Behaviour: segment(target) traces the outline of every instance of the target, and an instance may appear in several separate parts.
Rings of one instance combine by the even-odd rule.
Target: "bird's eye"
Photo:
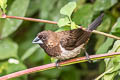
[[[43,37],[42,36],[42,40],[45,40],[47,38]]]

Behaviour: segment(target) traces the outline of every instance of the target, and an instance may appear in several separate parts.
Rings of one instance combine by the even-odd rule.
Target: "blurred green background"
[[[97,29],[97,30],[111,34],[118,36],[120,36],[120,0],[8,0],[7,3],[7,15],[16,16],[23,16],[27,17],[45,19],[47,20],[58,21],[61,16],[60,13],[60,9],[66,4],[71,1],[76,1],[77,5],[77,7],[72,15],[72,20],[78,25],[80,25],[86,27],[98,16],[99,16],[101,12],[104,12],[105,14],[103,22]],[[57,26],[58,25],[33,22],[19,20],[13,19],[0,19],[0,76],[1,76],[15,72],[21,70],[45,64],[50,63],[50,57],[48,57],[44,51],[37,45],[32,44],[32,40],[34,39],[38,32],[45,30],[50,30],[55,31],[60,28]],[[94,61],[93,63],[83,63],[62,67],[59,69],[54,69],[46,71],[34,73],[29,75],[26,75],[16,78],[10,80],[92,80],[99,76],[99,75],[113,67],[113,70],[107,74],[103,76],[101,80],[120,80],[120,66],[119,61],[120,63],[120,58],[118,55],[118,57],[111,59],[102,60],[98,61]],[[116,45],[115,43],[114,45],[115,39],[105,37],[105,36],[93,34],[88,44],[87,45],[87,52],[90,54],[100,54],[110,52],[115,52],[120,51],[120,40],[116,41]]]

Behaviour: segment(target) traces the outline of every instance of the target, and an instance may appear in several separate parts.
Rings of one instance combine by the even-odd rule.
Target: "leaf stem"
[[[21,17],[15,16],[7,16],[7,14],[5,18],[9,18],[14,19],[24,20],[36,22],[46,23],[53,24],[57,24],[57,22],[53,21],[45,20],[32,18]],[[102,35],[112,38],[119,40],[120,40],[120,37],[119,37],[109,34],[95,30],[94,29],[93,33]],[[81,26],[80,27],[84,29],[86,29]]]
[[[13,73],[0,77],[0,80],[6,80],[17,77],[27,74],[34,73],[40,71],[38,72],[48,70],[56,67],[56,63],[51,63],[49,64],[44,65],[36,67],[35,67],[20,71]],[[72,59],[64,61],[63,61],[59,63],[60,66],[64,66],[73,64],[78,63],[87,62],[88,61],[86,57],[80,57]],[[91,55],[90,58],[92,60],[97,60],[107,58],[114,57],[118,55],[120,55],[120,52],[116,52],[114,53],[110,53],[95,55]]]

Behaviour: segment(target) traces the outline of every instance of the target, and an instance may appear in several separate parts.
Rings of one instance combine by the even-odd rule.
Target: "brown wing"
[[[90,36],[91,32],[86,31],[79,28],[80,29],[76,29],[68,31],[57,32],[60,37],[60,42],[62,46],[63,47],[67,50],[72,50],[82,44],[86,42],[87,42],[87,41]]]

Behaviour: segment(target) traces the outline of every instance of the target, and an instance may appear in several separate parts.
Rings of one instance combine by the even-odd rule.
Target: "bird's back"
[[[80,29],[82,28],[75,29],[68,31],[57,32],[57,33],[60,37],[60,42],[62,47],[63,47],[67,50],[72,50],[77,47],[81,45],[86,43],[88,40],[90,36],[92,31],[98,27],[101,23],[103,19],[104,13],[103,13],[95,19],[88,27],[86,30]]]
[[[67,50],[72,50],[77,47],[86,42],[90,36],[91,33],[87,31],[80,28],[76,29],[75,29],[68,31],[57,32],[57,33],[60,37],[60,42],[61,46],[65,48]]]

